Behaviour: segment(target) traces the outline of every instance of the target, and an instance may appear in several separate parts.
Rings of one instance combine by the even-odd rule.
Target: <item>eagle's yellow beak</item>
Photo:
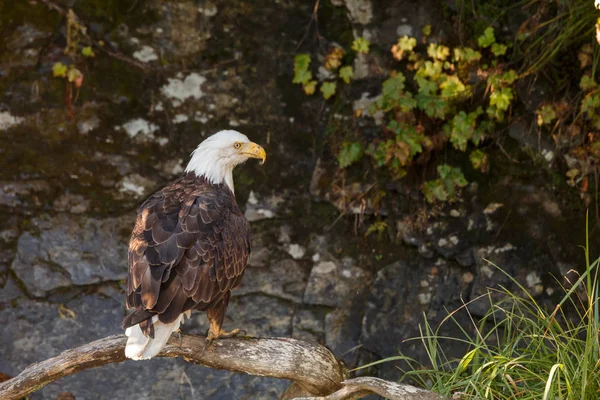
[[[256,158],[261,160],[261,164],[265,164],[264,163],[266,159],[266,153],[264,149],[259,145],[255,143],[251,142],[249,143],[245,143],[241,149],[241,153],[253,158]]]

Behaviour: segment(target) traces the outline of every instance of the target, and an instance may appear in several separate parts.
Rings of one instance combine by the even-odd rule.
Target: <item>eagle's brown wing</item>
[[[250,230],[248,222],[241,213],[232,193],[226,188],[195,180],[189,182],[184,179],[175,183],[150,197],[140,208],[129,246],[129,271],[127,293],[127,307],[137,309],[124,320],[122,327],[126,328],[147,320],[142,329],[152,337],[151,317],[157,315],[162,323],[171,323],[183,312],[194,308],[206,309],[223,298],[226,293],[240,284],[250,251]]]

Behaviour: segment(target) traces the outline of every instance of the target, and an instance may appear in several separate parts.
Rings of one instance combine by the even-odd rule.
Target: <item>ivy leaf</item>
[[[481,53],[471,48],[454,48],[454,57],[456,61],[464,61],[468,63],[480,60],[482,56]]]
[[[299,70],[301,71],[296,71],[293,79],[293,83],[304,84],[308,83],[312,78],[312,74],[310,71],[306,70]]]
[[[508,88],[503,88],[499,90],[494,91],[490,96],[490,105],[495,107],[499,110],[504,111],[508,109],[513,98],[513,94],[512,89],[507,87]]]
[[[416,97],[417,103],[417,107],[425,112],[429,117],[434,118],[445,119],[445,116],[448,111],[449,107],[449,102],[445,99],[433,96],[418,94]]]
[[[483,172],[487,172],[489,164],[488,155],[484,152],[478,149],[476,149],[468,156],[474,168]]]
[[[353,67],[351,66],[345,66],[341,68],[340,67],[339,74],[340,78],[344,79],[343,80],[346,84],[350,84],[352,78],[354,74]]]
[[[408,112],[415,108],[417,105],[417,101],[413,98],[412,93],[408,92],[406,92],[397,100],[396,105],[403,112]]]
[[[53,65],[52,69],[54,78],[55,77],[66,77],[67,75],[67,66],[61,62],[57,62]]]
[[[547,124],[550,124],[555,118],[556,120],[556,113],[552,105],[547,104],[547,105],[542,106],[540,109],[536,110],[537,118],[537,125],[540,126]]]
[[[588,91],[593,89],[598,86],[597,85],[597,84],[593,78],[589,76],[585,75],[581,78],[580,83],[580,88],[585,91]]]
[[[83,47],[81,51],[81,54],[86,57],[94,57],[95,55],[95,53],[93,51],[91,46],[86,46],[88,47]]]
[[[478,38],[478,45],[482,48],[486,48],[492,45],[495,41],[494,28],[492,27],[488,27],[484,32],[484,34]]]
[[[334,46],[330,50],[324,61],[325,68],[331,71],[336,70],[341,64],[345,52],[343,49]]]
[[[316,89],[317,81],[313,80],[312,80],[303,84],[303,89],[306,95],[313,95]]]
[[[409,37],[406,35],[401,38],[399,38],[397,44],[394,45],[391,50],[393,57],[399,61],[403,58],[405,52],[410,54],[416,46],[417,42],[415,38]]]
[[[352,164],[358,161],[362,158],[363,153],[363,149],[360,143],[356,142],[345,142],[337,157],[339,164],[341,168],[346,168]]]
[[[447,135],[449,135],[450,141],[457,150],[466,151],[468,141],[472,138],[475,131],[476,123],[478,112],[473,112],[468,114],[461,110],[457,115],[455,115],[451,121],[444,126],[444,130]]]
[[[294,59],[294,71],[298,71],[307,70],[310,65],[311,61],[311,58],[309,54],[297,54]]]
[[[491,46],[491,50],[494,55],[497,56],[503,55],[505,54],[507,50],[507,46],[503,44],[495,43],[494,42]]]
[[[509,85],[510,85],[516,81],[519,77],[516,71],[511,69],[512,70],[510,70],[503,74],[501,78],[503,82]]]
[[[428,54],[431,58],[444,61],[448,57],[450,53],[450,49],[448,47],[431,43],[428,48],[427,52]]]
[[[405,86],[405,76],[401,73],[397,73],[396,75],[390,78],[383,82],[382,87],[382,93],[384,97],[395,97],[400,92],[402,92]]]
[[[397,43],[400,49],[404,51],[409,51],[409,52],[413,50],[417,43],[416,38],[405,35],[401,39],[400,37]]]
[[[423,65],[417,72],[417,74],[426,76],[435,79],[437,79],[442,72],[443,66],[442,62],[438,60],[432,61],[425,61]]]
[[[448,195],[445,190],[443,183],[439,180],[429,181],[424,183],[422,190],[426,198],[429,203],[433,203],[437,201],[441,201],[443,202],[448,199]]]
[[[460,80],[457,76],[451,75],[453,76],[447,76],[445,81],[440,84],[441,92],[442,97],[449,98],[456,97],[466,92],[467,88]]]
[[[431,81],[425,77],[417,75],[415,79],[419,87],[418,91],[420,95],[429,96],[433,96],[437,92],[438,86],[436,82]]]
[[[382,221],[377,221],[371,224],[366,231],[364,236],[367,237],[376,232],[378,236],[378,240],[381,240],[382,234],[386,231],[387,227],[387,223],[386,222],[381,220]]]
[[[297,54],[294,59],[294,74],[293,83],[302,84],[304,85],[312,79],[312,73],[308,69],[311,63],[311,59],[309,54]]]
[[[495,124],[493,120],[486,119],[480,122],[479,127],[476,127],[471,140],[477,147],[485,139],[486,133],[493,132],[495,128]],[[481,107],[478,107],[479,115],[483,112]]]
[[[369,53],[369,49],[370,43],[366,38],[360,37],[353,41],[352,48],[352,50],[356,51],[356,52],[365,54]]]
[[[581,105],[581,110],[582,112],[586,112],[588,117],[591,118],[593,117],[596,111],[596,110],[600,105],[600,96],[598,95],[589,95],[583,98]]]
[[[320,91],[322,92],[323,96],[326,100],[333,96],[335,94],[336,88],[336,83],[334,82],[323,82],[321,86]]]

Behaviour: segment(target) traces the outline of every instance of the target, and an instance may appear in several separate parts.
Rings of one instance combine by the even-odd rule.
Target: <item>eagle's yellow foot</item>
[[[229,332],[223,330],[219,330],[217,334],[214,334],[212,330],[208,330],[206,341],[205,339],[205,344],[203,347],[202,353],[211,345],[213,341],[219,339],[232,337],[241,334],[246,335],[246,331],[239,329],[234,329]]]
[[[245,334],[247,333],[243,330],[237,329],[233,329],[232,331],[228,332],[221,330],[216,335],[211,332],[209,332],[207,339],[207,340],[211,342],[216,339],[226,338],[235,336],[241,333]]]

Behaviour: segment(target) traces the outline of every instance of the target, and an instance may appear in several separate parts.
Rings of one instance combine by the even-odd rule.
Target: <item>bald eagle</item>
[[[135,310],[125,318],[122,325],[128,337],[125,353],[128,358],[138,360],[151,358],[160,352],[173,332],[179,329],[185,314],[189,318],[192,309],[205,311],[210,325],[207,341],[229,336],[239,331],[226,332],[221,329],[231,291],[240,284],[250,252],[250,225],[240,210],[235,198],[232,172],[235,166],[251,158],[258,158],[264,163],[266,156],[264,149],[239,132],[227,130],[211,135],[195,149],[183,176],[152,195],[140,206],[129,244],[128,257],[129,268],[126,306]]]

